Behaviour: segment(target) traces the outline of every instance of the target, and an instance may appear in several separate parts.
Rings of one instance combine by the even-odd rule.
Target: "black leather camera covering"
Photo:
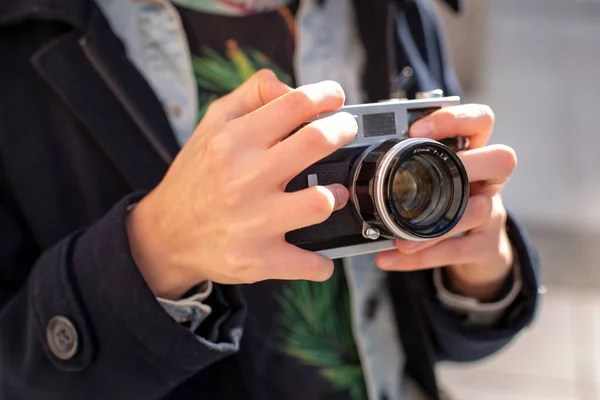
[[[361,235],[362,225],[352,209],[353,204],[349,202],[343,209],[335,212],[323,223],[289,232],[285,237],[288,242],[310,250],[318,250],[345,245],[357,244],[366,241]],[[293,179],[285,189],[288,193],[308,188],[308,175],[316,173],[319,185],[327,185],[338,183],[348,187],[350,171],[352,166],[353,156],[352,159],[337,161],[324,161],[311,166]]]

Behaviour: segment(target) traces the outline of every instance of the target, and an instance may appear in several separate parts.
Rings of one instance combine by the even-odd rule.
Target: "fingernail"
[[[417,122],[411,126],[410,131],[410,136],[415,137],[428,137],[432,135],[433,133],[433,124],[434,123],[425,121],[426,122]]]
[[[334,207],[334,211],[340,210],[341,209],[346,205],[349,198],[349,193],[347,189],[343,186],[341,185],[334,185],[330,188],[336,193],[334,193],[336,201],[336,203]]]
[[[379,255],[378,262],[379,267],[384,268],[388,268],[394,266],[397,262],[397,258],[395,254],[393,253],[383,253]]]
[[[323,85],[334,93],[336,94],[336,96],[344,98],[345,97],[345,93],[342,87],[338,82],[330,80],[326,80],[319,83]]]

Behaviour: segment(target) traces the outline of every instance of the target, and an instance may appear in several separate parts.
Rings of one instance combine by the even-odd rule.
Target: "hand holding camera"
[[[270,72],[262,70],[237,90],[213,103],[189,142],[178,155],[162,182],[133,209],[127,222],[133,257],[156,296],[175,299],[203,279],[225,284],[250,283],[270,279],[301,279],[321,281],[331,276],[334,258],[392,249],[377,256],[378,266],[391,270],[410,270],[450,265],[452,284],[461,292],[485,298],[506,275],[513,258],[504,225],[506,214],[499,196],[499,186],[507,179],[515,165],[514,152],[506,147],[492,146],[484,148],[494,123],[490,108],[474,105],[458,106],[459,98],[430,98],[345,107],[342,88],[330,81],[291,90]],[[459,136],[469,137],[470,150],[458,139],[454,148],[439,142]],[[453,238],[456,233],[469,231],[465,237]]]
[[[281,140],[306,120],[320,114],[339,109],[344,104],[344,95],[340,86],[332,82],[325,82],[293,90],[277,80],[274,73],[262,70],[232,93],[214,102],[190,139],[177,156],[161,183],[132,209],[127,222],[132,254],[142,274],[155,294],[164,298],[177,298],[204,279],[226,284],[247,283],[270,279],[291,279],[324,280],[331,276],[334,264],[329,258],[311,251],[301,249],[285,241],[286,232],[326,221],[334,209],[344,206],[349,194],[342,184],[328,187],[317,186],[289,194],[284,189],[289,181],[307,167],[330,154],[354,138],[357,128],[355,119],[344,112],[306,126],[288,139]]]
[[[490,301],[497,297],[510,270],[513,262],[513,252],[506,230],[506,220],[507,216],[500,194],[503,185],[509,178],[517,165],[517,160],[514,150],[504,145],[494,145],[486,146],[494,125],[494,114],[488,106],[474,104],[443,108],[412,125],[410,137],[422,137],[439,140],[459,134],[469,138],[469,149],[458,153],[468,173],[471,189],[471,194],[465,213],[453,230],[438,238],[424,242],[396,241],[397,250],[385,252],[378,255],[377,262],[380,267],[387,270],[405,271],[448,266],[447,272],[448,282],[452,289],[457,293],[477,298],[482,301]]]

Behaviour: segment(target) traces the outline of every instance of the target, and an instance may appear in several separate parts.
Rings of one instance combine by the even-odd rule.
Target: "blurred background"
[[[497,123],[491,142],[507,144],[517,151],[519,162],[516,172],[504,191],[505,204],[527,227],[539,251],[542,262],[542,279],[546,289],[536,322],[509,346],[491,358],[467,366],[446,364],[440,366],[440,375],[444,386],[459,399],[495,400],[570,399],[600,399],[600,77],[600,0],[469,0],[463,15],[458,17],[439,7],[450,42],[455,64],[466,91],[466,101],[488,104],[494,109]]]

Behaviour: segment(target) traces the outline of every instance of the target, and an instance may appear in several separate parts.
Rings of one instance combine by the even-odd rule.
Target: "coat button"
[[[70,320],[63,316],[55,316],[48,323],[46,331],[46,339],[50,350],[54,356],[62,360],[67,360],[73,357],[77,351],[78,347],[78,337],[76,329]]]

